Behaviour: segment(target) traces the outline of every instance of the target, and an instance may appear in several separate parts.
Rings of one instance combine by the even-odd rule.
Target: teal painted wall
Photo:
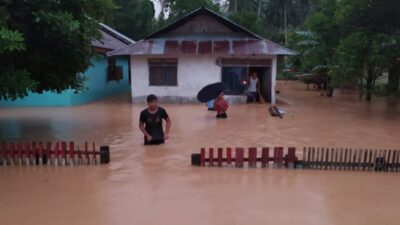
[[[130,91],[129,76],[129,65],[128,67],[129,60],[123,56],[116,59],[116,66],[123,66],[123,79],[116,81],[107,81],[107,73],[108,61],[105,56],[98,56],[91,59],[93,66],[88,69],[84,74],[87,79],[85,83],[87,90],[83,92],[75,93],[71,90],[64,91],[60,94],[49,92],[45,92],[41,94],[34,93],[30,93],[27,97],[13,101],[9,100],[5,101],[0,99],[0,106],[68,106],[84,104],[109,97],[121,93]]]

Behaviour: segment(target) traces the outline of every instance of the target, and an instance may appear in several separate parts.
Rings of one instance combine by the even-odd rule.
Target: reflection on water
[[[202,105],[164,105],[173,120],[171,139],[164,146],[142,146],[143,138],[138,128],[138,118],[143,106],[131,105],[125,97],[87,105],[69,108],[28,108],[0,109],[0,136],[3,141],[38,141],[73,140],[81,144],[86,140],[111,145],[112,159],[111,165],[92,167],[0,167],[0,220],[5,224],[151,224],[251,224],[396,224],[400,217],[397,211],[400,200],[398,192],[400,185],[399,174],[379,174],[360,172],[313,171],[263,169],[199,168],[190,166],[190,154],[199,151],[200,147],[303,146],[370,148],[399,148],[400,110],[396,103],[378,99],[372,104],[359,103],[356,96],[345,95],[332,98],[320,97],[318,92],[306,91],[304,85],[289,83],[279,88],[283,96],[292,101],[293,105],[280,105],[288,111],[284,119],[270,117],[266,105],[234,105],[229,110],[229,120],[215,121],[214,112],[210,112]]]

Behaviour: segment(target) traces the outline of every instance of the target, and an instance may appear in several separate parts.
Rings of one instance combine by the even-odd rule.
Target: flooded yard
[[[359,102],[356,95],[345,94],[332,98],[322,97],[318,91],[305,91],[305,85],[295,82],[279,83],[280,94],[294,104],[278,104],[288,112],[283,119],[270,116],[266,104],[232,105],[228,112],[228,119],[216,121],[214,112],[209,112],[204,105],[164,105],[172,120],[171,139],[161,146],[142,146],[143,136],[138,127],[139,114],[145,105],[131,105],[127,96],[110,99],[92,104],[68,108],[0,108],[0,139],[8,141],[39,141],[74,140],[78,145],[86,141],[94,141],[98,144],[110,145],[111,151],[111,164],[103,166],[76,166],[72,167],[28,166],[0,167],[0,224],[27,224],[36,225],[53,224],[112,225],[135,224],[141,225],[168,224],[178,225],[289,224],[303,225],[327,224],[398,224],[400,203],[400,174],[392,173],[381,174],[366,172],[319,171],[263,169],[205,168],[191,167],[190,154],[199,152],[200,147],[258,147],[265,146],[302,147],[306,146],[321,147],[347,147],[369,149],[400,149],[400,107],[396,102],[376,98],[372,104]]]

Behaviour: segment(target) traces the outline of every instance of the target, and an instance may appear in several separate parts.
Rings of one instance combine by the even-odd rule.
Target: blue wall
[[[45,92],[41,94],[34,93],[30,93],[27,97],[13,101],[9,100],[5,101],[0,99],[0,106],[65,106],[78,105],[102,99],[121,93],[130,91],[128,59],[124,57],[117,58],[116,65],[123,67],[123,79],[116,81],[107,81],[107,73],[108,61],[105,55],[91,58],[93,66],[88,69],[84,74],[87,79],[85,83],[87,90],[77,94],[70,90],[65,91],[60,94],[49,92]]]

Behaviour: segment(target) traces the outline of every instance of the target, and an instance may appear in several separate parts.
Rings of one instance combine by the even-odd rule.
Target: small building
[[[60,95],[54,92],[31,93],[23,99],[9,100],[0,100],[0,107],[3,106],[69,106],[82,104],[106,98],[121,93],[130,91],[130,67],[129,57],[120,56],[116,57],[107,57],[105,53],[122,48],[134,43],[134,41],[125,36],[104,24],[100,24],[99,28],[102,36],[102,40],[93,40],[91,44],[95,49],[98,54],[91,59],[92,65],[83,75],[87,78],[85,84],[87,91],[76,93],[72,90],[63,91]]]
[[[247,79],[250,73],[257,72],[259,77],[261,93],[268,102],[275,104],[275,87],[278,55],[295,55],[295,52],[263,38],[216,13],[206,8],[199,8],[166,27],[148,36],[144,39],[121,49],[110,52],[107,56],[130,56],[131,60],[132,88],[132,101],[142,103],[147,95],[152,93],[157,95],[165,102],[196,102],[196,96],[200,89],[208,84],[222,81],[228,86],[226,93],[228,100],[233,101],[245,102],[245,88],[243,81]]]

